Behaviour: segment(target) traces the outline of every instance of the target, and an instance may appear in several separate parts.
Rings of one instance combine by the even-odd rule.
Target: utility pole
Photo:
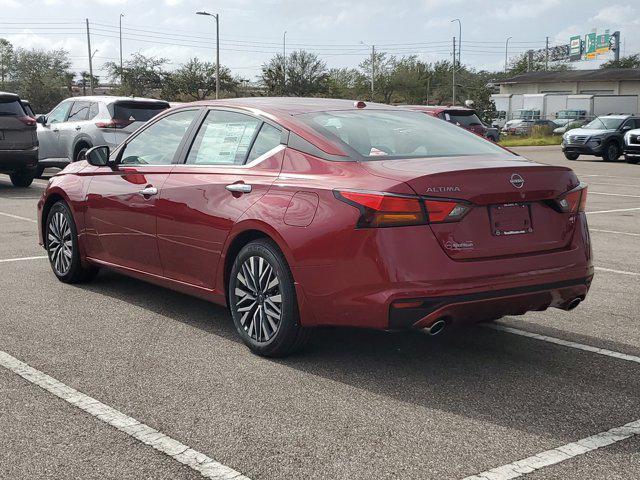
[[[89,21],[87,17],[86,19],[87,42],[88,46],[89,68],[89,72],[90,76],[89,80],[90,84],[90,94],[93,95],[94,93],[93,76],[92,57],[93,57],[91,49],[90,34]]]
[[[545,56],[545,71],[549,70],[548,69],[549,57],[549,38],[547,35],[546,39]]]
[[[122,17],[123,19],[124,15],[122,12],[119,17],[119,36],[120,54],[120,58],[121,80],[121,86],[123,83],[123,51],[122,30]]]
[[[456,105],[456,81],[455,77],[456,71],[456,38],[454,35],[453,40],[453,57],[452,80],[452,105]]]
[[[462,65],[461,64],[461,42],[462,44],[461,37],[461,20],[458,18],[451,20],[451,22],[449,23],[458,22],[459,27],[458,46],[458,66]]]
[[[513,37],[509,37],[506,39],[505,48],[505,64],[504,69],[505,73],[507,72],[508,62],[508,48],[509,40]]]
[[[205,11],[200,11],[195,13],[198,15],[209,16],[215,18],[216,24],[216,79],[215,77],[216,83],[215,98],[218,99],[219,97],[220,82],[219,71],[220,64],[219,57],[219,14],[215,14],[209,13]]]
[[[429,103],[430,84],[430,75],[427,79],[427,83],[426,98],[426,105],[430,104]]]
[[[283,38],[283,97],[286,93],[286,37],[287,31],[284,31]]]
[[[533,50],[528,50],[527,53],[527,72],[530,72],[532,68],[533,58]]]
[[[371,62],[371,99],[373,102],[374,98],[374,89],[375,67],[375,47],[376,46],[372,45]]]

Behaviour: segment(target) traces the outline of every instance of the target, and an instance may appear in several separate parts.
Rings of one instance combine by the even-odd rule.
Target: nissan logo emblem
[[[510,182],[514,187],[519,189],[523,187],[524,185],[524,180],[519,174],[515,173],[513,174],[512,174],[510,178]]]

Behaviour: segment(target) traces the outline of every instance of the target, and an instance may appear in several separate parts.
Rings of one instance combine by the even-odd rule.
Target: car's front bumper
[[[640,156],[640,145],[632,144],[628,145],[624,145],[624,153],[625,155],[636,156]]]
[[[11,173],[19,171],[35,169],[38,162],[38,147],[34,147],[26,150],[0,150],[0,172]]]
[[[574,153],[584,155],[593,155],[598,156],[602,155],[604,148],[603,144],[594,145],[588,143],[584,144],[564,143],[562,145],[562,151],[566,153]]]

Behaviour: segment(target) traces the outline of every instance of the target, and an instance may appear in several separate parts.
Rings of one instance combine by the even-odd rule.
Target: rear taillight
[[[561,213],[569,213],[573,214],[585,211],[587,195],[587,186],[581,183],[579,186],[564,194],[555,200],[555,204]]]
[[[96,127],[100,128],[104,128],[119,129],[124,128],[128,126],[133,122],[128,120],[112,119],[113,120],[102,122],[95,122]]]
[[[368,228],[419,225],[434,223],[458,221],[469,211],[470,206],[454,200],[430,198],[426,199],[416,196],[391,194],[387,193],[350,191],[333,191],[336,198],[358,209],[361,214],[356,226],[360,228]]]
[[[33,117],[27,116],[20,116],[22,117],[17,117],[17,119],[27,126],[36,126],[37,122],[36,121]]]

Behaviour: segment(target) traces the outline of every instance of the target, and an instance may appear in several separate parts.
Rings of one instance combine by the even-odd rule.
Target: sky
[[[594,0],[386,0],[220,0],[212,1],[190,0],[0,0],[0,35],[18,47],[49,49],[64,48],[70,53],[73,71],[89,70],[85,19],[89,19],[95,74],[104,78],[103,64],[108,61],[119,61],[119,20],[122,13],[124,60],[134,53],[167,58],[167,68],[172,69],[194,57],[215,62],[215,19],[194,14],[200,9],[220,15],[220,64],[230,67],[232,72],[250,81],[255,81],[261,65],[283,50],[283,37],[286,30],[286,51],[304,49],[317,53],[330,68],[356,66],[370,54],[372,44],[377,49],[400,57],[414,54],[424,61],[451,59],[452,37],[459,36],[458,23],[450,21],[458,17],[462,25],[461,63],[478,69],[499,70],[504,67],[505,39],[510,36],[509,53],[515,55],[530,49],[544,48],[547,36],[551,45],[567,44],[571,35],[620,30],[624,55],[640,52],[640,0]],[[575,68],[594,68],[613,56],[608,54],[593,61],[574,62]]]

